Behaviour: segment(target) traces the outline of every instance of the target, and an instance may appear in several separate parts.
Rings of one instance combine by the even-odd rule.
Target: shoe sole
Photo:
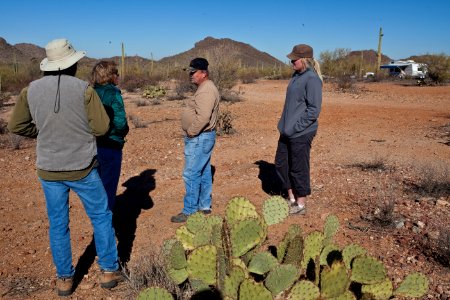
[[[59,290],[57,292],[58,297],[59,296],[63,296],[63,297],[65,296],[69,296],[73,293],[72,290],[65,291]]]
[[[115,280],[113,281],[112,281],[105,283],[101,283],[100,286],[105,289],[111,289],[117,286],[118,284],[119,283]]]

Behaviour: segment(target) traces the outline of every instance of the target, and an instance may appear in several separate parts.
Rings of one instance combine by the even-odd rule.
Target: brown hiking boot
[[[73,290],[73,278],[71,277],[69,278],[58,278],[56,283],[57,291],[58,296],[68,296],[72,294]]]
[[[120,282],[124,280],[124,278],[121,272],[119,271],[111,271],[113,272],[107,271],[103,271],[100,277],[100,285],[102,288],[109,289],[114,288]]]

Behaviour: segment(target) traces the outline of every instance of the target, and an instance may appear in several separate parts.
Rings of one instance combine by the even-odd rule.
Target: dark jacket
[[[109,148],[122,149],[125,142],[125,137],[129,130],[123,101],[120,90],[112,84],[106,84],[104,85],[95,85],[94,88],[101,100],[110,119],[110,129],[106,135],[97,138],[97,145],[100,147],[105,147]]]
[[[308,69],[301,73],[295,72],[292,77],[287,88],[285,103],[281,117],[278,124],[278,129],[281,135],[290,138],[294,138],[316,131],[318,127],[318,118],[320,113],[322,100],[322,82],[316,73],[312,69]]]

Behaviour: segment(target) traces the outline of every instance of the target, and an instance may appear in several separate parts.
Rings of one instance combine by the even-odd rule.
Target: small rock
[[[80,282],[79,288],[82,290],[88,290],[94,288],[95,284],[96,283],[90,282],[82,282],[81,284]]]
[[[413,232],[416,233],[420,233],[421,231],[421,229],[419,227],[415,226],[413,226],[412,229]]]
[[[450,206],[450,203],[448,201],[440,199],[439,198],[436,202],[436,205],[439,206],[443,206],[445,207]]]
[[[416,224],[419,228],[423,229],[425,227],[425,223],[421,221],[417,221],[417,224]]]

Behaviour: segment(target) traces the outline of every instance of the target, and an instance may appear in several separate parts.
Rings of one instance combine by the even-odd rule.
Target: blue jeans
[[[97,147],[97,159],[99,163],[98,172],[99,174],[108,197],[108,205],[111,211],[113,211],[116,199],[116,194],[120,176],[122,159],[122,150],[104,147]]]
[[[210,162],[212,152],[215,144],[216,134],[215,130],[208,132],[204,132],[197,136],[192,138],[186,137],[184,139],[185,147],[184,151],[185,159],[185,164],[183,172],[183,177],[185,185],[184,207],[182,212],[187,215],[193,214],[199,210],[207,210],[211,209],[212,179],[211,166]]]
[[[72,256],[69,223],[69,190],[71,189],[79,196],[94,229],[94,237],[99,267],[105,271],[115,271],[119,269],[114,229],[112,227],[112,212],[108,209],[107,196],[100,178],[96,169],[93,169],[86,177],[76,181],[47,181],[40,178],[41,183],[44,191],[49,222],[49,230],[50,246],[54,263],[56,267],[57,277],[64,278],[72,277],[75,272],[72,262]]]

